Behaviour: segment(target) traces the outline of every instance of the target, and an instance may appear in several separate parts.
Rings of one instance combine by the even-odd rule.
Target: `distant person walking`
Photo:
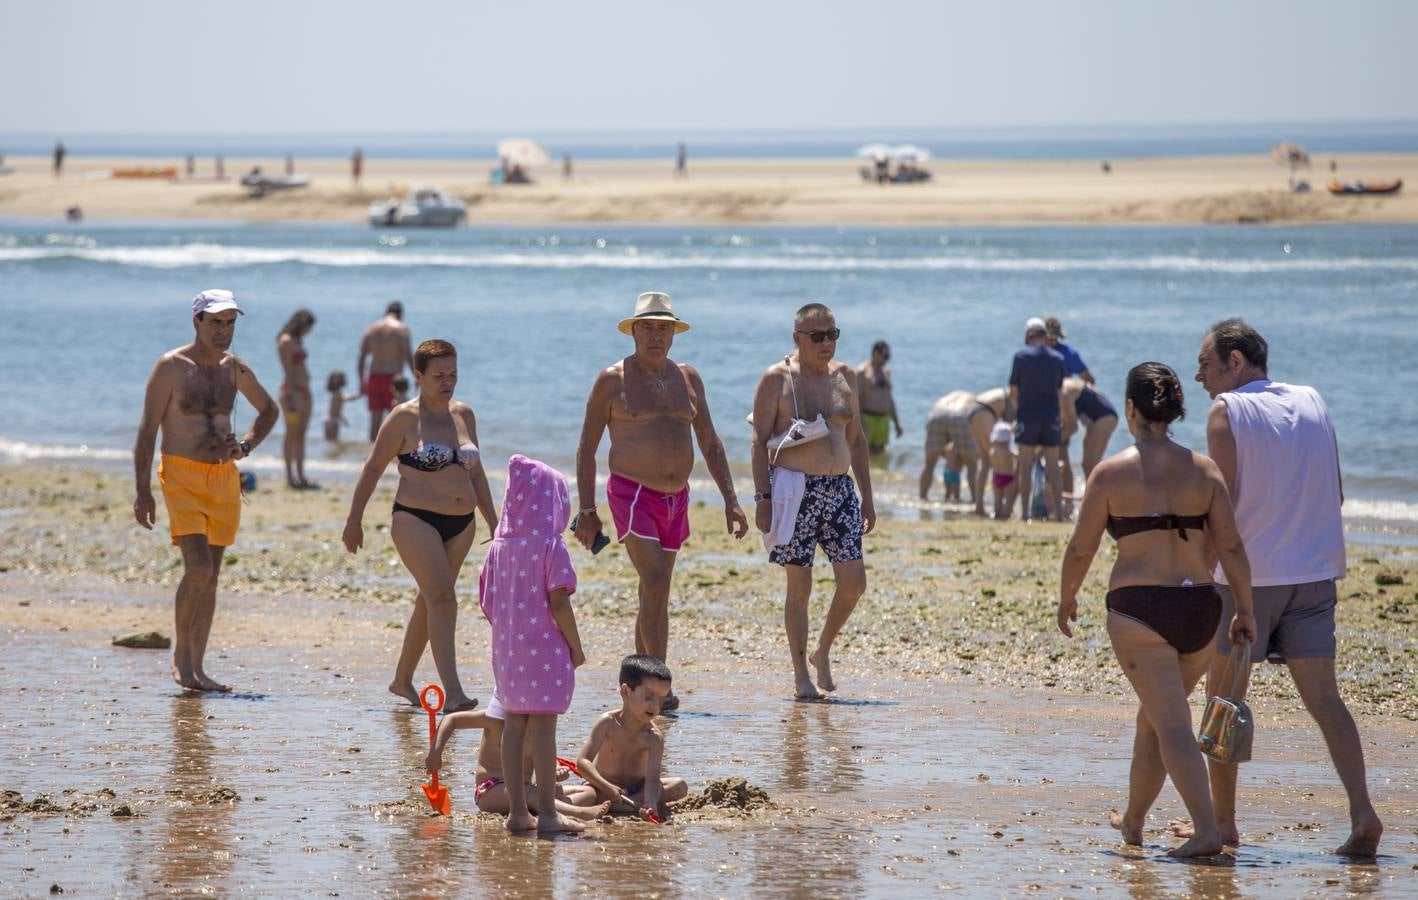
[[[1171,441],[1170,424],[1184,415],[1183,389],[1174,370],[1152,361],[1135,366],[1126,377],[1127,421],[1136,444],[1101,463],[1081,506],[1078,521],[1062,564],[1057,626],[1069,638],[1077,615],[1077,597],[1106,529],[1117,545],[1106,600],[1106,628],[1120,667],[1138,695],[1139,706],[1126,812],[1110,814],[1110,823],[1121,831],[1125,843],[1141,846],[1147,814],[1169,776],[1195,821],[1202,823],[1186,842],[1167,853],[1179,857],[1211,855],[1222,851],[1223,837],[1216,827],[1203,758],[1192,727],[1188,696],[1207,668],[1210,643],[1224,639],[1226,647],[1254,639],[1249,570],[1225,483],[1215,462]],[[1225,610],[1211,576],[1208,552],[1212,547],[1237,590],[1234,611]]]
[[[857,370],[858,395],[862,423],[870,452],[874,454],[883,452],[887,446],[893,425],[898,439],[903,433],[897,415],[892,392],[891,374],[887,366],[890,356],[890,348],[886,341],[880,340],[873,343],[870,359],[859,366]]]
[[[285,158],[285,174],[288,176],[293,176],[295,172],[295,163],[293,155],[288,154]]]
[[[1357,727],[1340,694],[1335,676],[1337,580],[1346,574],[1346,557],[1341,509],[1343,492],[1335,431],[1323,399],[1314,388],[1272,381],[1268,375],[1268,343],[1254,328],[1237,318],[1216,323],[1200,344],[1196,379],[1214,399],[1207,423],[1208,446],[1234,497],[1237,524],[1250,560],[1258,638],[1253,647],[1252,662],[1269,659],[1286,663],[1302,702],[1319,727],[1348,798],[1352,832],[1335,853],[1366,857],[1375,855],[1384,828],[1369,798],[1362,744]],[[1210,763],[1217,824],[1226,843],[1235,844],[1239,838],[1236,817],[1237,766]],[[1220,688],[1229,641],[1218,631],[1208,682],[1209,694]],[[1226,616],[1239,593],[1230,586],[1230,571],[1216,572]],[[1242,696],[1249,678],[1242,678]]]
[[[54,177],[60,177],[62,174],[64,159],[67,152],[62,140],[56,142],[53,151],[53,173]]]
[[[694,367],[668,357],[675,336],[691,328],[673,312],[669,294],[647,291],[636,298],[633,315],[619,321],[618,330],[633,339],[634,352],[602,370],[592,384],[576,454],[576,481],[580,509],[575,521],[575,538],[589,550],[605,528],[596,504],[597,450],[607,429],[610,436],[606,492],[614,530],[637,572],[639,605],[635,626],[635,651],[665,661],[669,636],[669,603],[676,556],[689,535],[689,477],[693,468],[695,440],[722,497],[727,529],[740,539],[748,532],[748,521],[738,502],[724,446],[713,425],[703,381]],[[681,704],[677,694],[668,694],[662,708],[673,711]]]
[[[226,548],[234,543],[240,522],[241,506],[240,476],[234,461],[245,458],[269,433],[278,418],[277,407],[244,360],[229,352],[240,308],[229,290],[206,290],[192,300],[194,341],[161,355],[149,376],[134,452],[136,491],[134,514],[141,527],[151,530],[156,522],[156,506],[150,485],[155,440],[161,431],[161,457],[157,471],[168,516],[172,543],[181,550],[183,574],[176,590],[172,677],[182,688],[193,691],[229,691],[231,687],[210,677],[204,669],[204,656],[214,618],[218,580]],[[238,391],[258,413],[242,440],[235,437],[231,415]]]
[[[295,489],[309,489],[319,487],[306,479],[304,471],[306,434],[312,413],[313,401],[306,352],[303,346],[303,339],[315,325],[315,318],[309,310],[302,308],[294,313],[278,335],[276,346],[283,373],[283,380],[280,390],[280,404],[285,416],[285,430],[282,450],[288,485]]]
[[[1062,492],[1059,459],[1063,418],[1065,366],[1062,356],[1046,346],[1046,327],[1043,319],[1032,317],[1026,321],[1025,348],[1015,354],[1009,382],[1010,404],[1017,412],[1016,441],[1018,449],[1018,482],[1022,508],[1021,517],[1027,521],[1031,516],[1032,479],[1036,456],[1042,456],[1045,468],[1045,504],[1048,514],[1056,518],[1062,517]]]
[[[684,142],[677,143],[676,160],[676,176],[682,178],[687,176],[687,148]]]
[[[567,153],[563,158],[562,172],[564,181],[573,179],[573,162],[571,154]]]
[[[224,180],[225,176],[224,171],[224,158],[221,154],[215,155],[214,164],[215,177],[219,180]]]
[[[394,301],[387,306],[385,315],[367,328],[362,336],[357,367],[357,376],[370,413],[369,440],[375,440],[384,417],[395,405],[393,381],[407,366],[412,368],[413,354],[409,327],[402,321],[404,310],[402,302]]]
[[[361,147],[355,147],[351,157],[351,176],[352,184],[357,188],[361,186],[364,163],[364,155]]]

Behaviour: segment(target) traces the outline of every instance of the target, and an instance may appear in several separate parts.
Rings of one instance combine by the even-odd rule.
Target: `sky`
[[[250,133],[534,131],[817,130],[882,127],[975,128],[1418,118],[1418,55],[1409,46],[1418,29],[1418,3],[1404,0],[1124,0],[958,1],[712,0],[482,2],[478,0],[170,2],[166,0],[0,0],[0,128],[12,133]]]

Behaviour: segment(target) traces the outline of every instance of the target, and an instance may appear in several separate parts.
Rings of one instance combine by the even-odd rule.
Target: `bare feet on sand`
[[[420,707],[421,705],[418,692],[411,683],[401,685],[396,682],[392,682],[388,687],[390,693],[407,701],[414,707]]]
[[[818,690],[809,677],[805,676],[797,680],[795,699],[802,700],[820,700],[824,699],[824,694]]]
[[[813,666],[817,673],[816,684],[822,691],[831,692],[836,691],[836,684],[832,677],[828,653],[819,647],[808,658],[808,662]]]
[[[506,822],[506,829],[510,832],[517,833],[530,832],[538,829],[539,820],[528,812],[508,814]]]
[[[1176,858],[1184,858],[1208,856],[1212,856],[1222,852],[1223,846],[1219,833],[1213,831],[1211,834],[1194,836],[1179,846],[1168,850],[1166,855]]]
[[[1121,832],[1124,843],[1138,846],[1142,845],[1142,823],[1133,823],[1128,821],[1124,815],[1115,809],[1110,809],[1108,813],[1109,824]]]
[[[1372,857],[1376,855],[1383,829],[1382,823],[1372,810],[1358,817],[1353,821],[1350,837],[1334,852],[1339,855],[1361,857]]]
[[[1185,838],[1192,838],[1195,832],[1194,825],[1190,819],[1172,819],[1169,824],[1175,836]],[[1233,822],[1229,827],[1218,824],[1218,832],[1224,845],[1235,847],[1240,846],[1239,834]]]
[[[203,672],[184,672],[174,663],[171,668],[173,680],[181,687],[188,691],[225,693],[232,690],[231,686],[216,681],[208,676]]]
[[[583,832],[586,827],[584,823],[559,813],[548,816],[539,816],[536,821],[536,828],[539,834],[576,833]],[[509,819],[509,831],[511,826]]]
[[[566,815],[585,821],[592,821],[609,814],[612,803],[608,801],[595,806],[587,807],[579,807],[568,804]]]

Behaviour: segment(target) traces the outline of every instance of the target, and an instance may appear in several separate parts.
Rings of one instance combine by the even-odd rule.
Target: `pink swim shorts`
[[[616,474],[610,474],[607,486],[608,501],[619,542],[623,543],[628,535],[656,541],[664,550],[678,551],[689,536],[688,507],[688,486],[673,494],[659,492]]]

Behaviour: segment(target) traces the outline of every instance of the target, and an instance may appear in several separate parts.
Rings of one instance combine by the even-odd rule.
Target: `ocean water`
[[[578,160],[673,158],[677,142],[686,142],[691,160],[725,158],[849,158],[857,148],[869,142],[916,143],[926,146],[939,158],[1000,159],[1115,159],[1188,156],[1263,154],[1278,142],[1298,143],[1315,154],[1368,153],[1410,153],[1418,151],[1418,120],[1331,122],[1270,122],[980,128],[903,128],[788,131],[575,132],[536,129],[525,134],[542,142],[557,157],[568,153]],[[452,132],[395,134],[345,133],[220,135],[200,133],[132,134],[62,134],[70,153],[80,156],[121,156],[176,159],[187,153],[250,157],[345,158],[359,145],[370,159],[494,159],[496,143],[507,133]],[[0,132],[0,153],[48,155],[58,135]]]
[[[1238,314],[1255,324],[1270,340],[1272,377],[1316,386],[1326,398],[1338,428],[1350,524],[1380,541],[1418,529],[1418,369],[1411,361],[1418,327],[1418,226],[1364,226],[1045,228],[560,227],[391,232],[357,226],[160,223],[55,224],[0,221],[0,459],[81,458],[120,464],[128,458],[146,377],[159,353],[191,340],[190,297],[205,287],[233,288],[246,309],[233,346],[273,394],[280,382],[274,337],[293,310],[308,306],[318,319],[306,342],[317,399],[309,454],[318,477],[352,479],[365,447],[324,447],[318,428],[325,409],[324,377],[337,368],[353,377],[360,334],[392,298],[403,300],[416,339],[447,337],[461,349],[459,397],[473,404],[491,471],[516,451],[571,469],[587,391],[597,371],[632,349],[615,327],[641,290],[666,290],[693,330],[677,338],[672,356],[696,365],[706,382],[710,409],[739,475],[747,475],[748,413],[758,373],[790,348],[791,313],[804,302],[823,301],[837,310],[841,357],[859,363],[877,338],[891,342],[899,413],[906,429],[876,477],[884,498],[898,509],[913,507],[927,412],[935,398],[953,389],[982,390],[1005,382],[1027,315],[1057,314],[1109,398],[1121,408],[1125,371],[1140,360],[1167,361],[1183,376],[1190,415],[1175,428],[1179,441],[1202,448],[1207,397],[1191,380],[1198,344],[1211,321]],[[278,439],[258,450],[257,468],[274,474],[280,465]],[[346,406],[353,439],[364,432],[366,415],[358,401]],[[251,408],[239,400],[237,420],[244,428]],[[1120,427],[1111,450],[1129,441]]]

